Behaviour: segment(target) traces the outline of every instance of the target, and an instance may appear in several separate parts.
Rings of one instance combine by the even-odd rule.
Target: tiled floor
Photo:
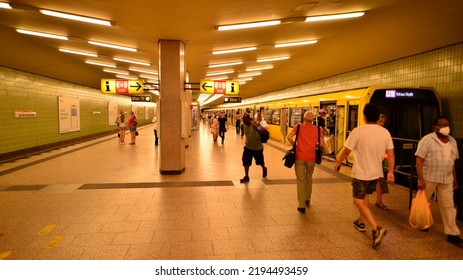
[[[297,207],[294,170],[283,167],[281,159],[288,146],[271,141],[265,145],[265,158],[270,174],[263,181],[261,167],[251,166],[251,182],[240,185],[239,180],[243,175],[241,160],[243,141],[232,131],[227,133],[224,145],[213,142],[206,126],[192,133],[186,153],[185,172],[179,175],[160,175],[158,165],[159,149],[153,145],[152,127],[141,128],[136,146],[119,145],[115,136],[102,138],[0,165],[0,259],[132,259],[136,260],[149,259],[320,259],[324,260],[347,259],[463,259],[463,249],[446,242],[437,205],[432,205],[435,223],[429,233],[413,230],[408,224],[408,189],[398,185],[390,185],[391,192],[383,198],[391,210],[385,211],[370,204],[375,217],[389,232],[378,249],[371,249],[371,230],[361,234],[353,228],[352,222],[358,214],[352,202],[349,169],[343,168],[347,175],[332,172],[332,162],[326,160],[315,169],[312,203],[304,216],[295,211]]]

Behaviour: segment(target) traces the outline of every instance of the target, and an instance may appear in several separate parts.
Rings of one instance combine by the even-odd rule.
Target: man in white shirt
[[[388,130],[376,124],[380,116],[380,112],[378,108],[371,104],[366,104],[363,111],[366,124],[353,129],[345,143],[343,151],[338,161],[335,165],[335,171],[339,171],[342,162],[354,151],[355,159],[352,171],[352,180],[354,204],[358,209],[360,213],[360,217],[353,223],[354,227],[361,232],[365,232],[365,219],[372,228],[372,236],[373,240],[372,247],[377,248],[386,232],[384,228],[377,224],[369,208],[368,195],[374,192],[378,178],[383,177],[383,167],[384,153],[387,152],[388,156],[388,167],[387,182],[394,182],[394,149],[392,139]]]
[[[454,206],[453,197],[454,190],[458,187],[455,170],[455,162],[459,157],[457,145],[455,139],[450,135],[450,124],[448,119],[444,116],[440,116],[433,121],[434,132],[424,136],[420,141],[416,153],[416,166],[418,177],[418,189],[424,190],[429,201],[434,191],[437,193],[438,204],[444,225],[444,231],[447,236],[447,241],[454,244],[459,245],[463,245],[463,240],[459,237],[460,231],[456,225],[456,210]]]

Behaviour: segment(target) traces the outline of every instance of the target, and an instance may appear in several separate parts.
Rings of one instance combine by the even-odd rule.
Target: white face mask
[[[450,127],[442,127],[444,128],[440,128],[439,133],[445,136],[448,136],[450,133]]]

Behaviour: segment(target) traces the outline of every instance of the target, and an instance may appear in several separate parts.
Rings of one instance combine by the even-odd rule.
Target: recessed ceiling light
[[[236,72],[233,70],[227,70],[229,71],[214,72],[210,73],[206,73],[206,76],[215,76],[229,74]]]
[[[220,31],[232,30],[241,29],[252,28],[268,26],[279,25],[281,22],[281,20],[270,20],[272,21],[253,22],[249,23],[245,23],[228,25],[219,26],[216,28]]]
[[[261,72],[251,72],[253,73],[249,73],[239,74],[238,77],[239,78],[247,77],[258,76],[262,74]]]
[[[80,55],[88,56],[93,57],[97,57],[98,55],[93,53],[89,53],[80,51],[76,51],[67,49],[59,48],[59,51],[67,53],[75,54]]]
[[[120,58],[114,57],[113,59],[117,61],[125,62],[130,63],[146,66],[151,66],[151,64],[146,62],[132,60]]]
[[[0,2],[0,8],[8,9],[12,9],[12,8],[9,4],[9,3]]]
[[[116,45],[105,43],[94,41],[88,41],[89,44],[101,46],[111,48],[119,49],[133,52],[137,52],[138,50],[135,48],[128,47],[117,45]]]
[[[85,63],[95,65],[107,67],[116,68],[116,65],[108,63],[98,61],[86,60]]]
[[[331,15],[313,16],[307,17],[305,21],[306,22],[324,21],[329,20],[343,19],[350,18],[354,18],[363,16],[366,13],[364,12],[355,12],[353,13],[335,14]]]
[[[314,44],[318,42],[317,40],[310,40],[308,41],[303,41],[293,42],[287,43],[275,44],[275,48],[288,47],[292,46],[296,46],[305,45]]]
[[[254,71],[265,70],[272,69],[273,67],[272,65],[268,65],[266,66],[256,67],[252,67],[246,68],[246,71]]]
[[[217,64],[210,65],[207,67],[211,68],[214,68],[223,67],[237,65],[243,64],[243,62],[241,61],[237,61],[235,62],[231,62],[227,63]]]
[[[124,75],[128,75],[130,74],[126,71],[119,70],[113,69],[106,69],[106,68],[102,70],[105,72],[119,74]]]
[[[247,47],[245,48],[229,49],[227,50],[213,51],[212,54],[220,54],[231,53],[242,52],[255,50],[258,48],[256,47]]]
[[[78,21],[84,22],[101,25],[108,26],[112,26],[116,25],[113,22],[105,20],[94,18],[77,15],[65,13],[54,11],[43,9],[39,9],[40,13],[50,16],[51,16],[68,19]]]
[[[290,58],[290,56],[284,56],[280,57],[275,57],[265,58],[257,59],[257,62],[267,62],[272,61],[285,60]]]
[[[21,29],[16,29],[17,32],[24,34],[37,36],[49,38],[64,40],[68,40],[68,37],[60,35],[45,33],[33,31]]]
[[[149,75],[143,74],[139,75],[140,78],[151,79],[158,80],[158,76]]]
[[[130,67],[129,70],[132,71],[144,73],[149,74],[158,75],[158,72],[151,70],[146,69],[142,69],[134,67]]]

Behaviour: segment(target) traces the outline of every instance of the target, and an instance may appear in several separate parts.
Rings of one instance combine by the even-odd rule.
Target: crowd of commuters
[[[370,225],[372,232],[372,247],[376,248],[381,242],[387,231],[383,226],[378,223],[369,207],[369,195],[376,191],[376,206],[382,209],[388,210],[382,199],[382,195],[389,192],[387,182],[391,183],[395,181],[394,172],[395,157],[392,138],[385,126],[387,119],[376,106],[367,103],[363,111],[365,124],[353,129],[346,140],[341,154],[334,166],[334,170],[338,173],[342,164],[351,153],[355,153],[355,161],[352,168],[352,190],[353,202],[359,213],[352,225],[360,232],[366,232],[366,224]],[[436,195],[448,242],[459,245],[463,245],[463,240],[459,237],[460,231],[456,225],[456,211],[453,200],[454,189],[458,186],[455,171],[455,161],[459,158],[456,140],[450,135],[450,123],[447,117],[442,116],[433,121],[433,127],[434,131],[420,139],[416,153],[416,166],[418,177],[418,188],[424,190],[429,201],[434,193]],[[333,135],[335,126],[335,114],[333,109],[329,109],[329,115],[324,109],[320,109],[317,117],[310,111],[305,112],[302,123],[295,126],[285,138],[291,144],[295,144],[296,150],[295,172],[297,184],[297,211],[304,215],[311,202],[313,174],[316,162],[316,146],[326,147],[325,136]],[[249,112],[237,112],[235,116],[236,133],[245,139],[242,156],[242,164],[244,168],[244,177],[240,178],[240,183],[250,182],[249,171],[253,161],[262,168],[262,177],[266,179],[268,171],[264,159],[264,146],[260,138],[259,129],[270,129],[260,112],[256,113],[253,119]],[[229,130],[227,118],[223,111],[217,114],[203,115],[203,119],[208,121],[214,142],[220,137],[224,145],[225,133]],[[130,129],[132,140],[131,145],[135,145],[136,118],[134,112],[128,120],[122,110],[116,121],[119,127],[120,143],[123,144],[126,127]],[[153,119],[155,139],[155,145],[158,145],[157,124],[156,114]],[[384,163],[387,163],[387,174],[384,173]]]

